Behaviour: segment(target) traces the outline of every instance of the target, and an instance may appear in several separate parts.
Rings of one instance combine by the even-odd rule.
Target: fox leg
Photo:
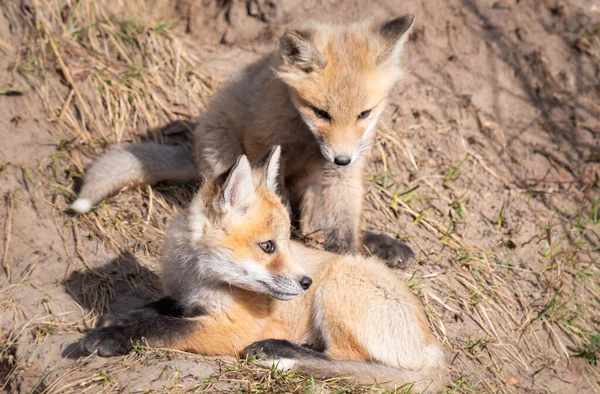
[[[320,177],[302,185],[301,197],[298,203],[300,227],[303,234],[313,234],[323,239],[325,249],[338,253],[352,253],[358,251],[359,238],[358,234],[363,195],[363,189],[360,174],[360,169],[354,170],[347,168],[341,170],[326,168],[321,171]]]
[[[329,357],[323,353],[297,345],[287,340],[277,339],[268,339],[255,342],[243,350],[242,354],[246,356],[252,355],[264,359],[297,359],[303,357],[311,357],[323,359],[329,359]]]
[[[356,167],[352,168],[347,167],[343,169],[327,168],[322,171],[321,177],[302,185],[303,190],[295,189],[302,194],[299,203],[300,225],[303,234],[314,234],[318,237],[323,239],[325,249],[338,253],[349,253],[360,252],[365,255],[374,255],[382,259],[392,268],[407,268],[414,258],[414,253],[407,245],[388,236],[367,231],[360,231],[360,214],[363,200],[362,167],[355,163]]]
[[[152,347],[162,347],[207,355],[234,355],[246,346],[260,339],[261,328],[253,319],[246,316],[246,321],[241,323],[239,319],[233,322],[227,314],[208,315],[203,308],[196,308],[191,312],[178,306],[174,300],[169,298],[164,298],[141,308],[121,314],[103,316],[95,329],[91,330],[82,341],[83,350],[90,354],[96,351],[101,356],[113,356],[127,354],[132,348],[132,342],[144,339],[147,344]],[[240,331],[240,323],[244,329]]]
[[[195,157],[199,171],[206,177],[216,176],[228,170],[237,160],[240,155],[247,154],[238,135],[231,129],[223,127],[219,119],[221,115],[208,111],[199,119],[194,134],[194,147]]]
[[[108,314],[101,317],[96,328],[88,332],[82,343],[83,349],[90,354],[97,351],[100,356],[113,356],[126,354],[132,349],[132,342],[144,338],[150,346],[162,346],[169,347],[173,343],[185,337],[196,328],[198,322],[189,315],[185,315],[183,310],[171,298],[164,298],[143,307],[121,314]],[[203,310],[197,310],[197,317],[202,314]]]

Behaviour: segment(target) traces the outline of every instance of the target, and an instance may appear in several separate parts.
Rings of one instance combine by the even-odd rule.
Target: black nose
[[[309,277],[303,277],[299,282],[302,287],[304,290],[308,290],[312,283],[312,279]]]
[[[345,166],[351,163],[351,158],[344,156],[338,156],[334,158],[334,162],[336,165]]]

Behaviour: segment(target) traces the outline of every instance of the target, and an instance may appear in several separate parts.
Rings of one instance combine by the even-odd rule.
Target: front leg
[[[280,163],[278,177],[278,188],[277,193],[285,207],[291,217],[293,214],[291,203],[289,196],[289,191],[286,186],[285,177],[285,169],[286,163],[284,159],[280,159]]]
[[[83,348],[89,354],[96,352],[101,356],[113,356],[127,354],[136,341],[145,340],[150,347],[161,347],[212,356],[223,355],[235,355],[250,344],[260,339],[262,330],[261,322],[249,315],[245,306],[218,314],[208,314],[200,308],[196,308],[192,314],[177,307],[168,297],[139,309],[122,314],[103,316],[96,328],[88,333],[82,342]]]
[[[357,162],[343,168],[333,167],[328,163],[318,176],[304,182],[293,189],[292,193],[302,195],[299,202],[300,222],[300,227],[303,234],[312,234],[323,241],[325,249],[338,253],[352,253],[359,252],[368,256],[373,255],[385,261],[387,265],[393,268],[407,268],[414,259],[414,253],[410,247],[403,243],[388,236],[367,231],[359,231],[360,217],[363,199],[362,170],[361,163]]]
[[[108,314],[101,317],[96,328],[87,333],[82,342],[83,350],[90,354],[96,352],[101,356],[107,357],[127,354],[131,349],[134,342],[145,339],[150,347],[160,346],[172,348],[174,344],[183,340],[196,330],[198,322],[189,316],[184,315],[183,311],[173,299],[163,298],[144,307],[120,314]],[[198,310],[199,315],[203,312]]]
[[[331,164],[326,164],[321,173],[302,185],[302,190],[297,191],[302,194],[299,202],[300,228],[303,234],[311,234],[323,240],[325,249],[338,253],[353,253],[358,250],[359,240],[359,225],[363,196],[363,187],[360,173],[362,169],[358,162],[355,165],[338,169]]]

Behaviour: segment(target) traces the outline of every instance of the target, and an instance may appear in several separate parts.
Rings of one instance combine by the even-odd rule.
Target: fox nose
[[[312,279],[310,277],[306,277],[306,276],[302,278],[299,283],[304,290],[308,290],[312,283]]]
[[[336,165],[345,166],[351,163],[351,158],[346,156],[338,156],[334,158],[334,162]]]

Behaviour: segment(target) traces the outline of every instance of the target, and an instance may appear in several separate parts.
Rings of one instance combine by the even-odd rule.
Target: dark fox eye
[[[258,244],[259,246],[265,253],[270,254],[275,252],[275,245],[273,241],[267,241]]]
[[[316,108],[313,108],[313,110],[316,116],[322,119],[329,121],[331,120],[331,116],[330,115],[327,111]]]
[[[358,116],[358,120],[361,120],[366,118],[370,115],[371,111],[372,110],[368,110],[361,112]]]

